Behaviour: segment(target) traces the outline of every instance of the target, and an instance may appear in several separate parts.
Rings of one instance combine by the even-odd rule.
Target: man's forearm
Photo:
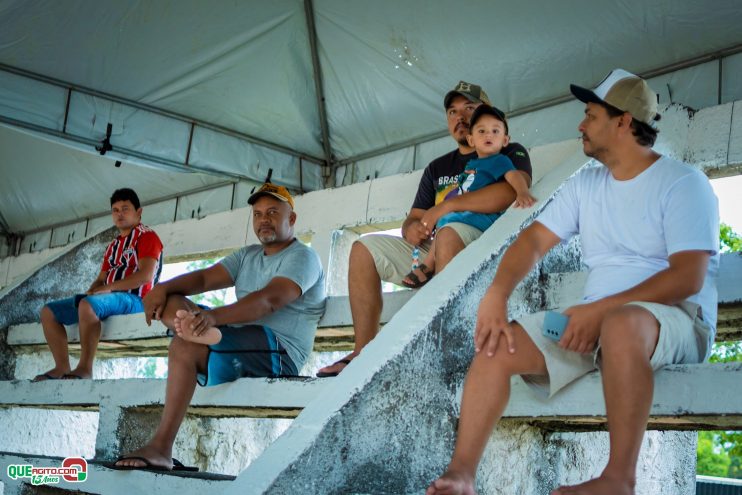
[[[210,310],[210,314],[214,317],[216,325],[220,325],[240,323],[247,323],[255,321],[276,311],[286,303],[278,296],[271,296],[266,290],[261,290],[250,293],[232,304],[219,307]]]
[[[512,293],[519,282],[524,279],[533,267],[542,256],[537,243],[527,235],[526,236],[520,235],[506,251],[498,267],[495,277],[489,290],[493,291],[507,299]]]
[[[634,301],[653,302],[668,305],[678,304],[700,291],[702,287],[708,258],[707,257],[701,266],[672,266],[659,272],[637,285],[625,291],[612,295],[600,300],[600,304],[609,309],[621,306]]]
[[[89,286],[88,292],[92,291],[97,288],[104,285],[105,283],[105,281],[98,278],[99,279],[94,280],[90,287]]]
[[[499,265],[494,279],[489,291],[493,291],[506,298],[510,296],[517,285],[530,271],[533,267],[549,250],[560,242],[560,238],[537,220],[521,232],[505,253]]]
[[[516,194],[514,189],[506,182],[499,182],[485,187],[476,191],[470,192],[445,200],[446,208],[449,212],[466,211],[470,211],[480,213],[494,213],[502,211],[508,208],[516,200]]]
[[[199,294],[206,291],[205,280],[201,269],[194,272],[185,274],[164,282],[157,284],[166,291],[166,294],[175,294],[188,295]]]
[[[124,291],[138,288],[147,283],[153,279],[152,275],[141,271],[137,271],[124,279],[116,281],[106,286],[106,288],[112,291]]]

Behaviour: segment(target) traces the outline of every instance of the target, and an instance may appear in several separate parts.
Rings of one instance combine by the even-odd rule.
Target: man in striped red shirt
[[[48,371],[35,377],[34,381],[54,379],[70,379],[91,378],[92,366],[100,335],[101,321],[112,315],[137,313],[143,311],[142,299],[152,288],[157,281],[161,271],[163,246],[157,234],[149,228],[141,224],[142,209],[137,195],[132,189],[116,189],[110,200],[113,223],[120,233],[106,248],[100,273],[85,294],[79,294],[69,298],[49,302],[41,310],[41,321],[45,336],[55,362],[55,367]],[[81,351],[80,359],[75,369],[71,369],[68,350],[67,335],[64,325],[79,324]]]

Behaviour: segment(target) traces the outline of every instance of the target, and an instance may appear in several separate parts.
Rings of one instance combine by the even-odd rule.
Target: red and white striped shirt
[[[152,280],[138,288],[131,289],[127,292],[143,297],[148,293],[159,279],[162,267],[162,259],[163,245],[156,233],[148,227],[138,224],[127,236],[118,236],[109,244],[106,250],[101,270],[107,272],[106,279],[106,285],[124,279],[139,270],[139,259],[144,258],[152,258],[156,260],[155,276]]]

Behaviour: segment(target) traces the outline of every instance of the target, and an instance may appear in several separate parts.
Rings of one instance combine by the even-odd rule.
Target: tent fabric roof
[[[313,189],[324,187],[320,165],[326,161],[307,13],[313,13],[320,78],[332,164],[445,135],[442,96],[461,79],[481,84],[498,107],[512,112],[568,94],[569,82],[592,87],[616,66],[643,74],[709,54],[740,47],[742,12],[737,1],[643,0],[554,2],[547,0],[528,2],[385,0],[370,2],[335,0],[214,1],[178,0],[96,2],[91,0],[6,0],[0,3],[0,68],[15,68],[184,116],[183,120],[171,119],[81,93],[72,93],[65,122],[66,91],[0,69],[0,114],[6,126],[26,122],[58,133],[52,142],[40,142],[41,133],[21,134],[0,129],[0,213],[8,230],[17,232],[101,211],[100,199],[122,182],[139,190],[144,201],[229,179],[261,180],[271,167],[276,180],[296,188]],[[113,122],[112,143],[132,152],[108,155],[135,164],[129,167],[111,168],[111,158],[98,156],[89,143],[103,139],[107,122]],[[189,134],[189,120],[205,123]],[[77,143],[59,134],[64,132],[80,137]],[[82,205],[79,198],[98,203],[94,206]]]

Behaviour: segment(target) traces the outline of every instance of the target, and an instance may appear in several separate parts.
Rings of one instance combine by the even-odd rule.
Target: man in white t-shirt
[[[611,444],[608,464],[599,477],[577,486],[556,488],[551,494],[598,494],[627,495],[635,493],[636,464],[653,397],[653,371],[667,364],[700,363],[709,355],[715,332],[717,297],[714,280],[718,266],[719,221],[717,200],[704,173],[652,150],[657,134],[652,124],[658,119],[656,95],[641,78],[617,68],[593,91],[572,85],[572,93],[586,104],[585,117],[579,126],[585,153],[603,164],[586,168],[568,181],[533,224],[523,230],[504,255],[493,282],[480,304],[475,334],[476,353],[465,383],[455,449],[447,471],[428,488],[427,494],[473,493],[476,469],[491,432],[508,402],[511,376],[518,375],[540,393],[550,397],[572,381],[595,369],[601,369]],[[570,318],[558,343],[543,336],[544,312],[507,321],[507,301],[517,284],[552,247],[580,233],[583,258],[589,269],[582,304],[558,310]]]

